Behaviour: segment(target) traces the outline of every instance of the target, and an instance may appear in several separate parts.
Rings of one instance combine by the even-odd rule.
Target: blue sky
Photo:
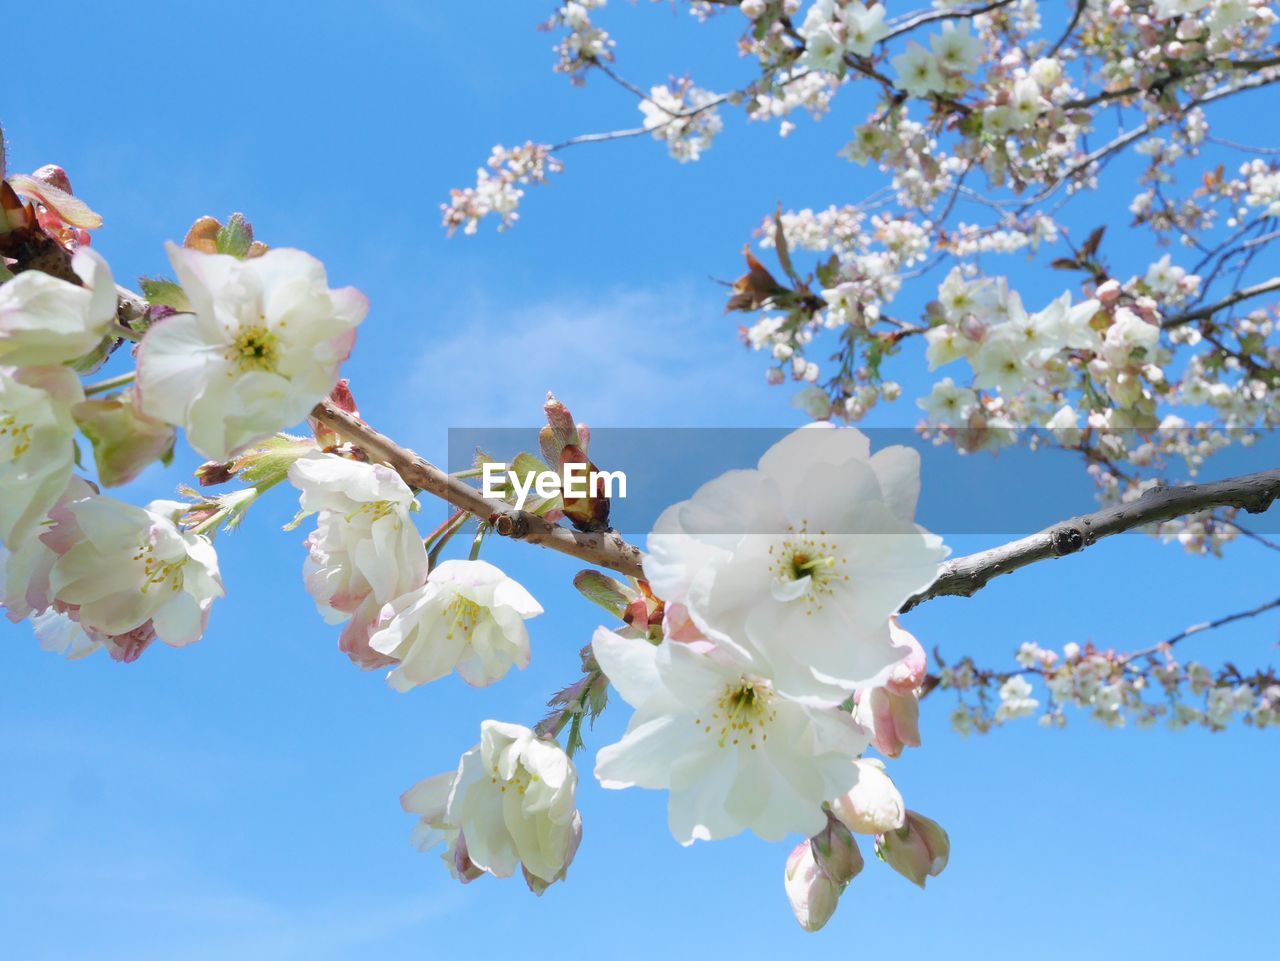
[[[533,723],[547,694],[576,676],[577,654],[599,619],[567,584],[580,564],[514,544],[490,553],[548,607],[533,627],[534,665],[483,692],[449,679],[400,697],[348,664],[300,585],[301,532],[279,533],[296,504],[284,490],[255,509],[244,531],[218,541],[229,592],[203,641],[184,651],[157,649],[127,668],[100,657],[72,665],[39,651],[25,626],[0,625],[9,664],[0,674],[0,952],[3,961],[400,961],[445,955],[573,952],[609,958],[881,954],[1070,959],[1092,954],[1226,957],[1262,946],[1255,917],[1269,909],[1280,842],[1271,827],[1277,776],[1271,734],[1100,730],[1079,719],[1061,732],[1025,722],[974,740],[950,733],[943,698],[925,702],[924,747],[892,767],[909,805],[943,822],[953,839],[952,866],[923,893],[871,862],[824,933],[805,937],[792,921],[780,884],[787,848],[745,838],[682,850],[665,830],[665,794],[604,791],[583,776],[585,840],[568,882],[536,900],[517,880],[456,886],[433,856],[414,853],[397,795],[417,779],[451,767],[487,717]],[[784,427],[801,422],[782,392],[764,387],[761,358],[743,352],[711,278],[736,276],[741,245],[768,209],[859,199],[875,178],[833,156],[861,109],[850,101],[819,126],[802,123],[790,140],[734,122],[699,165],[679,166],[647,139],[571,152],[557,184],[531,192],[516,231],[447,241],[438,226],[438,202],[471,178],[492,145],[633,125],[639,117],[627,95],[594,82],[579,91],[551,72],[550,37],[533,29],[550,4],[258,4],[236,1],[211,5],[62,3],[28,70],[9,71],[0,112],[15,170],[57,161],[107,223],[94,241],[123,281],[165,271],[162,246],[200,214],[245,210],[266,242],[303,247],[325,260],[335,283],[361,286],[373,303],[348,371],[366,417],[427,456],[443,457],[448,426],[531,426],[548,387],[594,426]],[[929,646],[1003,662],[1022,640],[1143,646],[1207,617],[1255,605],[1275,593],[1269,555],[1246,543],[1224,561],[1194,559],[1134,535],[1000,581],[972,600],[941,599],[913,612],[907,625]],[[705,52],[733,31],[697,26],[659,4],[613,11],[627,76],[649,83],[691,68],[711,88],[745,78],[746,65]],[[1273,660],[1277,624],[1257,620],[1194,641],[1198,657]],[[611,709],[591,736],[582,767],[625,726],[625,710]],[[169,492],[184,474],[150,472],[127,495],[140,501]],[[988,545],[990,536],[951,537],[957,553]],[[910,425],[915,411],[903,404],[878,422]],[[902,368],[909,395],[923,382]]]

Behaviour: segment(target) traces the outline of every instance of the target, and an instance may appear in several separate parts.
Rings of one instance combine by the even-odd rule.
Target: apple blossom
[[[919,456],[907,447],[889,447],[871,456],[869,440],[858,430],[814,427],[790,433],[762,456],[757,469],[733,471],[702,486],[691,499],[668,508],[655,522],[643,568],[654,591],[666,601],[683,604],[704,635],[752,660],[779,692],[835,704],[854,688],[882,683],[909,650],[894,643],[888,620],[908,598],[931,583],[946,552],[940,540],[913,522],[919,487]]]
[[[87,247],[81,247],[71,259],[71,266],[83,283],[82,287],[37,269],[23,271],[0,286],[0,364],[20,366],[59,364],[75,360],[94,350],[106,335],[117,308],[117,292],[109,269],[101,255]]]
[[[778,840],[792,832],[815,834],[825,822],[821,804],[852,787],[857,775],[852,760],[867,746],[867,736],[847,712],[835,707],[813,707],[780,694],[766,677],[721,649],[702,651],[684,643],[665,641],[656,647],[644,638],[627,638],[600,627],[591,644],[597,662],[621,697],[635,709],[622,741],[599,750],[595,774],[605,788],[639,787],[669,790],[669,827],[679,843],[726,838],[748,829],[767,840]]]
[[[75,373],[67,367],[50,366],[20,368],[0,367],[0,485],[4,493],[0,500],[0,542],[11,544],[21,540],[54,504],[67,486],[75,459],[73,405],[83,399],[82,387]]]
[[[546,886],[563,878],[574,856],[581,834],[581,819],[575,805],[577,775],[572,761],[556,743],[538,738],[527,727],[488,720],[481,725],[481,742],[462,756],[455,774],[442,774],[419,783],[401,798],[405,810],[421,817],[413,841],[420,851],[446,842],[445,859],[454,875],[465,882],[481,872],[508,878],[520,866],[531,889],[540,894]]]
[[[432,570],[423,585],[395,599],[383,608],[379,625],[369,634],[368,647],[399,662],[386,679],[393,688],[402,692],[437,679],[455,670],[472,686],[487,686],[504,677],[513,664],[522,669],[530,663],[529,637],[523,621],[542,613],[542,608],[524,588],[493,565],[479,560],[447,560]]]
[[[329,289],[323,264],[303,251],[279,248],[244,261],[225,255],[168,245],[169,257],[193,311],[164,318],[149,327],[138,353],[138,380],[143,414],[184,428],[191,446],[211,460],[223,462],[251,444],[301,420],[337,383],[339,366],[351,350],[357,326],[367,313],[367,299],[353,288]]]

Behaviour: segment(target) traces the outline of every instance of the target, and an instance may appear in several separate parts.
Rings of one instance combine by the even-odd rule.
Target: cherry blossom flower
[[[0,500],[0,541],[9,544],[19,541],[45,516],[67,486],[75,459],[73,405],[84,399],[82,389],[76,374],[65,366],[17,368],[0,367],[0,485],[4,492]]]
[[[136,631],[149,632],[170,646],[183,646],[198,640],[205,630],[212,602],[224,594],[214,550],[207,537],[182,531],[174,521],[187,505],[169,501],[155,501],[141,509],[102,495],[67,503],[64,517],[44,539],[59,555],[49,575],[50,591],[59,609],[69,613],[91,635],[123,636]]]
[[[581,834],[581,819],[576,808],[577,773],[572,761],[555,742],[541,739],[520,725],[488,720],[481,725],[481,742],[463,755],[455,773],[439,775],[416,784],[401,799],[405,810],[421,817],[413,838],[415,847],[424,851],[442,842],[446,843],[445,860],[453,874],[464,882],[484,873],[507,878],[520,866],[531,889],[540,894],[545,887],[563,878],[576,852]]]
[[[668,508],[656,521],[643,566],[654,591],[667,602],[682,603],[705,636],[751,660],[780,693],[836,704],[852,689],[881,683],[910,651],[894,644],[888,620],[910,596],[930,585],[946,552],[939,539],[913,522],[919,487],[919,456],[907,447],[889,447],[871,456],[868,438],[857,430],[814,427],[793,432],[766,452],[755,470],[732,471],[701,487],[691,499]]]
[[[338,379],[339,368],[354,344],[355,329],[367,313],[367,299],[353,288],[329,289],[323,264],[302,251],[279,248],[243,261],[227,255],[206,253],[169,244],[169,257],[194,311],[163,318],[147,331],[138,352],[138,378],[142,411],[149,416],[185,428],[191,446],[208,458],[222,463],[251,444],[304,419],[311,408],[331,391]]]
[[[893,57],[890,62],[897,73],[897,86],[914,97],[927,97],[944,89],[945,82],[936,57],[917,42],[912,41],[907,44],[906,51]]]
[[[669,790],[669,827],[679,843],[726,838],[748,829],[767,840],[780,840],[792,831],[811,835],[822,829],[825,817],[820,805],[852,788],[858,774],[852,760],[867,746],[867,736],[847,712],[835,707],[813,707],[780,694],[767,679],[722,650],[703,652],[688,644],[665,641],[656,647],[643,638],[627,638],[600,627],[593,636],[592,651],[618,695],[635,709],[622,741],[599,750],[595,774],[605,788],[638,787]]]
[[[455,670],[472,686],[486,686],[502,679],[513,665],[523,669],[530,661],[529,636],[523,620],[542,614],[542,608],[524,588],[493,565],[479,560],[447,560],[431,571],[424,585],[393,600],[382,611],[380,625],[369,635],[369,648],[400,662],[386,679],[393,688],[402,692],[437,679]]]
[[[958,29],[953,22],[949,21],[943,24],[942,31],[930,37],[930,48],[938,64],[946,69],[963,73],[975,72],[980,66],[983,50],[981,41],[970,33],[967,26]]]
[[[303,514],[318,513],[317,529],[307,538],[308,556],[304,566],[304,581],[321,614],[330,623],[341,623],[372,596],[377,608],[422,585],[427,575],[427,557],[423,542],[409,514],[417,506],[414,494],[395,471],[384,465],[366,463],[314,450],[295,461],[287,472],[290,480],[301,492],[300,503]]]
[[[117,295],[111,273],[104,259],[95,251],[83,246],[72,256],[72,268],[84,283],[80,286],[36,269],[25,270],[0,286],[0,363],[19,366],[59,364],[75,360],[89,353],[103,340],[116,313]]]

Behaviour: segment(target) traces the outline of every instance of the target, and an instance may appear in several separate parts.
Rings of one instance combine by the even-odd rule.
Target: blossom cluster
[[[450,203],[441,205],[444,225],[451,234],[461,227],[465,235],[474,234],[482,218],[495,214],[501,221],[500,229],[509,228],[519,219],[518,208],[524,193],[520,186],[545,183],[548,177],[563,170],[561,162],[552,155],[550,146],[528,142],[519,147],[509,148],[498,145],[494,147],[485,168],[478,168],[476,186],[451,191]]]
[[[1224,731],[1235,719],[1258,729],[1280,725],[1280,679],[1268,671],[1245,676],[1231,666],[1215,671],[1195,661],[1180,662],[1167,644],[1147,652],[1126,653],[1069,643],[1059,653],[1026,641],[1016,654],[1019,671],[1001,673],[981,670],[968,658],[940,669],[934,679],[938,689],[954,691],[959,699],[951,715],[952,726],[960,733],[983,732],[1012,720],[1035,716],[1043,726],[1065,726],[1069,707],[1108,727],[1164,725],[1172,730],[1196,725],[1214,731]],[[1034,680],[1044,689],[1038,698]]]
[[[887,448],[872,455],[867,437],[855,430],[816,427],[791,433],[762,456],[756,469],[728,473],[662,513],[650,535],[643,568],[654,602],[627,611],[628,630],[598,629],[591,652],[608,682],[634,710],[623,740],[599,750],[595,773],[605,787],[667,789],[670,832],[680,843],[727,838],[748,829],[768,841],[799,833],[810,836],[787,863],[787,890],[800,923],[813,930],[826,922],[838,896],[862,864],[852,834],[874,835],[883,859],[918,884],[946,863],[945,832],[906,809],[881,763],[861,756],[872,745],[888,759],[919,743],[917,689],[925,673],[925,652],[893,617],[904,600],[933,582],[946,548],[913,521],[919,485],[918,457],[910,448]]]

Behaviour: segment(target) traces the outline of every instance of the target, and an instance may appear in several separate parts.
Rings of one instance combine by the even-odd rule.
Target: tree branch
[[[1164,319],[1161,326],[1166,329],[1209,318],[1215,313],[1245,300],[1260,296],[1267,293],[1280,290],[1280,277],[1275,277],[1249,287],[1239,289],[1220,301],[1210,305]]]
[[[947,562],[943,565],[938,578],[929,588],[909,599],[901,610],[905,613],[923,602],[939,596],[971,596],[984,587],[994,578],[1043,560],[1079,552],[1104,537],[1215,507],[1231,506],[1254,514],[1264,512],[1280,494],[1280,468],[1215,482],[1149,490],[1136,500],[1068,520],[1016,541]]]
[[[379,433],[358,418],[323,401],[313,409],[311,416],[363,450],[372,461],[384,463],[393,468],[409,486],[428,492],[491,524],[496,532],[503,536],[532,543],[576,557],[588,563],[638,578],[643,576],[640,551],[612,529],[598,532],[579,532],[550,522],[537,514],[512,510],[508,504],[488,500],[475,489]]]

